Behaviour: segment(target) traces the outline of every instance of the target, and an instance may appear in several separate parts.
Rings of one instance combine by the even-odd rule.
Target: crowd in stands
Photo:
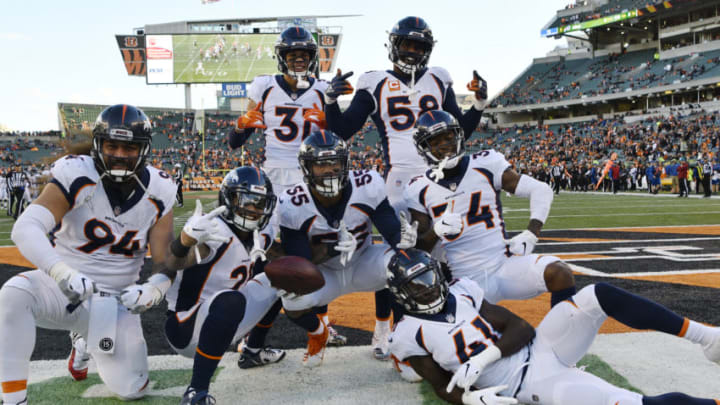
[[[630,187],[630,171],[634,166],[637,182],[646,177],[648,167],[658,167],[657,176],[672,178],[679,161],[687,161],[693,167],[699,167],[704,160],[711,160],[717,167],[720,148],[720,113],[699,111],[688,115],[675,114],[668,117],[657,116],[627,124],[622,118],[591,121],[573,125],[545,125],[540,127],[522,126],[493,130],[482,128],[479,135],[470,140],[470,147],[480,149],[493,148],[503,153],[520,171],[532,174],[539,179],[550,181],[549,170],[555,164],[562,163],[569,175],[565,175],[568,182],[563,186],[585,190],[601,181],[606,189],[611,182],[601,180],[602,170],[609,159],[615,154],[623,188]],[[676,190],[676,181],[670,184]],[[715,170],[720,174],[720,166]]]
[[[616,154],[623,188],[630,188],[632,184],[641,184],[649,167],[658,168],[658,176],[672,178],[673,166],[682,159],[690,163],[691,167],[698,166],[698,159],[711,159],[716,164],[720,150],[720,112],[706,112],[698,108],[673,111],[669,116],[658,115],[630,122],[624,117],[594,120],[575,124],[532,126],[528,125],[492,129],[486,126],[481,126],[465,144],[469,153],[488,148],[499,150],[520,171],[550,182],[549,170],[555,163],[561,163],[567,171],[564,187],[577,190],[591,189],[598,183],[607,188],[608,183],[600,180],[602,170],[609,157]],[[203,114],[205,135],[198,133],[194,113],[183,112],[156,111],[149,113],[154,130],[153,143],[149,163],[172,173],[178,164],[183,169],[186,187],[193,189],[215,188],[226,170],[244,164],[262,165],[264,153],[264,138],[259,131],[250,137],[242,149],[230,150],[227,144],[228,133],[233,130],[238,115],[223,112]],[[35,140],[31,137],[21,137],[10,142],[0,143],[0,166],[9,166],[18,162],[27,165],[32,162],[40,164],[43,156],[48,162],[66,153],[56,142]],[[370,121],[350,141],[351,169],[373,169],[381,172],[385,170],[378,131]]]
[[[553,63],[540,63],[532,65],[528,71],[495,98],[489,107],[538,104],[618,93],[690,81],[720,75],[720,49],[700,54],[687,55],[665,60],[656,60],[654,49],[621,54],[612,54],[592,59],[561,60]]]

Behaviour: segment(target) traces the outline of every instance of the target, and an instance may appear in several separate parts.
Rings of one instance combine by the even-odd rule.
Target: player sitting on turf
[[[402,360],[408,361],[414,370],[432,385],[437,395],[451,403],[477,405],[516,404],[518,400],[528,404],[557,405],[717,405],[718,400],[694,398],[679,392],[650,397],[616,387],[597,377],[574,367],[585,354],[607,316],[635,329],[651,329],[679,336],[702,345],[706,358],[720,364],[720,328],[712,328],[679,316],[661,305],[606,283],[589,285],[567,300],[553,307],[536,329],[513,313],[484,299],[485,292],[469,279],[446,280],[440,263],[416,248],[397,252],[389,263],[388,284],[396,298],[404,307],[406,314],[398,324],[391,337],[391,351]]]
[[[385,288],[384,258],[386,253],[401,242],[401,227],[394,210],[387,201],[383,179],[377,172],[370,170],[349,171],[349,152],[346,143],[330,131],[321,130],[311,134],[303,141],[298,157],[306,180],[290,188],[280,195],[277,214],[284,254],[303,257],[310,260],[314,249],[325,253],[325,260],[314,260],[325,279],[325,286],[316,292],[293,299],[283,298],[283,305],[289,317],[308,332],[308,344],[304,365],[310,367],[321,365],[329,332],[325,322],[317,318],[310,310],[314,307],[326,305],[339,296],[358,291],[375,291]],[[387,242],[373,245],[370,235],[374,225]],[[404,242],[402,246],[415,244],[413,240]]]
[[[547,291],[551,292],[553,305],[575,294],[574,279],[570,267],[555,256],[531,254],[550,209],[553,197],[551,189],[545,184],[525,175],[518,175],[501,154],[493,150],[486,150],[470,155],[465,155],[463,130],[453,116],[443,111],[429,111],[419,117],[414,137],[417,150],[432,168],[423,174],[412,179],[405,191],[405,199],[413,220],[418,222],[418,248],[430,252],[440,239],[454,277],[467,277],[478,283],[485,291],[485,299],[492,303],[505,299],[528,299]],[[499,194],[501,189],[530,200],[530,221],[526,230],[507,241]]]
[[[165,326],[166,337],[176,352],[186,357],[194,358],[192,379],[181,404],[209,404],[214,402],[208,392],[210,381],[221,358],[231,343],[248,333],[278,300],[275,290],[271,288],[264,274],[251,278],[255,274],[262,273],[266,260],[265,254],[274,239],[274,228],[270,223],[276,201],[270,181],[260,169],[247,166],[231,170],[222,181],[218,208],[203,216],[199,199],[193,216],[189,218],[180,235],[171,245],[171,269],[180,269],[168,293],[168,316]],[[247,349],[242,353],[246,362],[261,365],[278,362],[285,357],[284,350],[265,348],[253,350]]]

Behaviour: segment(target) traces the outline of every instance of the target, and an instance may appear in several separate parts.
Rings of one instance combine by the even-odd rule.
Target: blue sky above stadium
[[[184,107],[183,86],[147,86],[143,78],[127,76],[114,35],[133,33],[133,28],[149,24],[186,20],[305,15],[362,14],[358,17],[319,20],[320,26],[342,26],[344,35],[336,66],[346,71],[354,71],[353,84],[362,71],[390,68],[384,44],[389,30],[396,21],[407,15],[421,16],[429,23],[437,40],[430,64],[446,67],[455,81],[456,92],[463,92],[475,68],[487,80],[491,94],[497,93],[529,65],[533,57],[542,56],[564,42],[540,37],[540,30],[558,10],[564,8],[572,0],[450,1],[396,2],[369,0],[349,4],[345,2],[254,1],[224,0],[203,5],[201,0],[105,1],[90,0],[68,1],[6,1],[0,19],[0,52],[3,56],[0,66],[0,126],[15,130],[38,130],[57,129],[57,102],[112,104],[121,102],[145,106]],[[193,108],[214,108],[216,85],[204,85],[193,88]]]

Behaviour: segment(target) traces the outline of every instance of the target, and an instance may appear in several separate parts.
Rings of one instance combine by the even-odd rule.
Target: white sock
[[[385,331],[390,329],[390,320],[386,320],[384,321],[376,319],[375,330],[376,331]]]
[[[327,313],[322,316],[322,321],[323,321],[325,325],[329,325],[329,317]]]
[[[26,382],[29,374],[29,363],[34,346],[36,333],[35,322],[31,308],[34,303],[33,297],[27,292],[17,288],[5,286],[0,292],[0,339],[0,380],[2,384],[3,398],[4,403],[16,404],[27,398]]]
[[[325,328],[325,324],[321,322],[318,328],[314,331],[310,332],[309,331],[310,335],[319,335],[323,333]]]
[[[688,324],[687,329],[683,337],[688,340],[692,342],[700,344],[706,346],[713,342],[718,334],[720,334],[720,328],[715,328],[704,325],[686,318]]]

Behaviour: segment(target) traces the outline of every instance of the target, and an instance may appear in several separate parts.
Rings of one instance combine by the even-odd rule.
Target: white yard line
[[[558,218],[581,217],[595,218],[600,217],[612,217],[635,216],[682,216],[697,215],[716,214],[720,214],[720,210],[716,211],[704,211],[690,212],[686,211],[682,212],[663,212],[641,213],[624,213],[602,214],[595,213],[564,215],[551,215],[547,218]],[[519,216],[513,217],[507,216],[503,216],[503,219],[527,219],[527,216]]]
[[[705,358],[699,345],[693,344],[683,339],[658,332],[603,334],[598,336],[590,349],[590,353],[598,355],[614,369],[628,379],[630,383],[643,391],[646,395],[657,395],[670,392],[683,392],[692,396],[708,398],[720,398],[720,367]]]

